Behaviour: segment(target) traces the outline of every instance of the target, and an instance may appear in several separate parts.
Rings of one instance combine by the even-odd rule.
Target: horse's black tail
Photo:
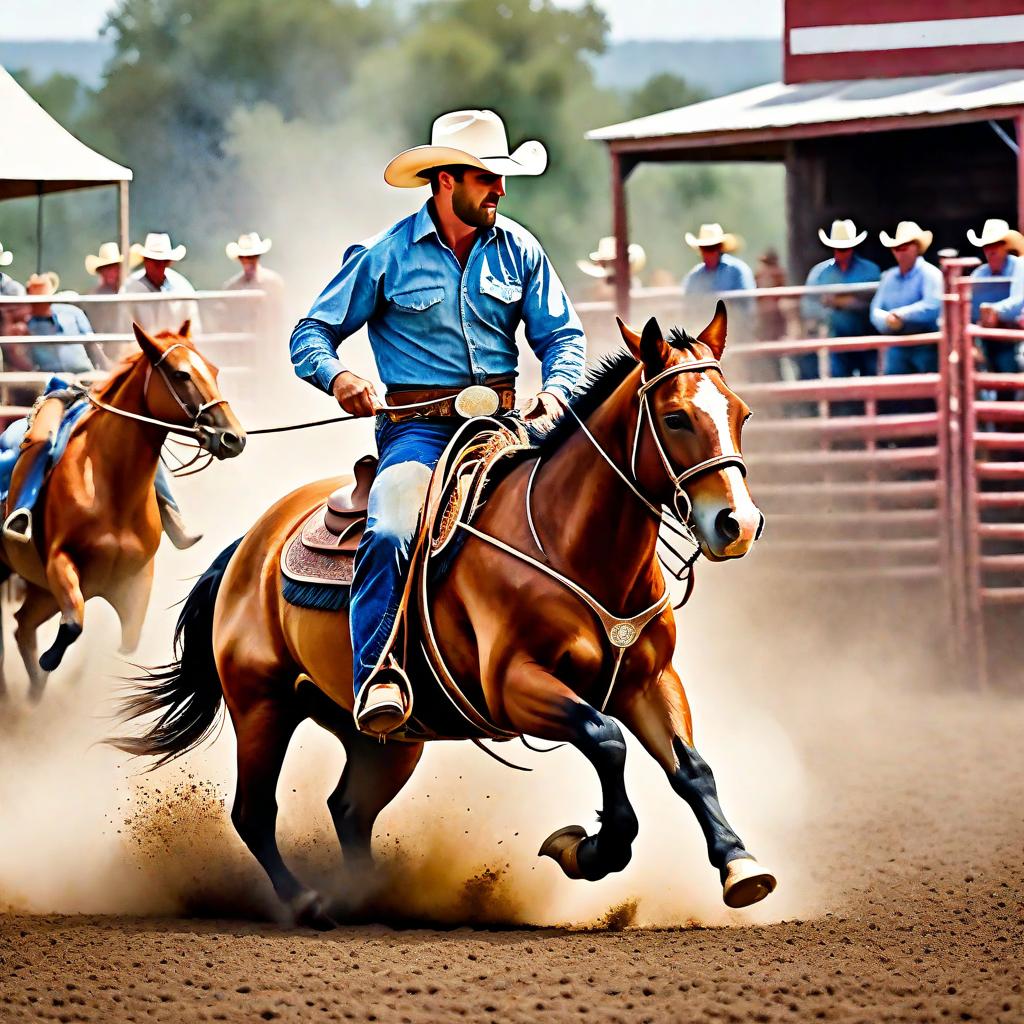
[[[167,665],[145,670],[145,674],[134,679],[143,685],[121,702],[120,713],[123,722],[155,715],[156,719],[142,736],[114,737],[106,742],[130,754],[157,758],[155,769],[197,746],[210,735],[218,720],[223,695],[214,655],[212,631],[216,598],[229,561],[240,543],[240,538],[222,551],[199,579],[185,600],[175,628],[174,645],[177,660]]]

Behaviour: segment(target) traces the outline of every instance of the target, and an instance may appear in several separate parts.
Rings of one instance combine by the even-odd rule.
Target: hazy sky
[[[731,0],[724,4],[710,3],[706,0],[596,0],[609,16],[613,39],[679,39],[747,36],[781,37],[783,0]],[[107,11],[114,6],[113,0],[0,0],[0,39],[79,39],[95,37]],[[555,0],[563,6],[576,6],[579,0]]]

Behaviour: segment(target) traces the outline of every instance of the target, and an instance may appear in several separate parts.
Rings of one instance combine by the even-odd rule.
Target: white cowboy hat
[[[37,285],[43,285],[48,289],[42,294],[54,294],[59,290],[60,284],[60,278],[54,271],[47,271],[42,273],[32,273],[26,282],[26,289],[29,290]]]
[[[169,234],[164,233],[148,233],[144,244],[135,243],[131,247],[130,251],[133,256],[157,260],[175,262],[180,260],[186,255],[186,247],[181,244],[172,248]]]
[[[854,221],[849,219],[843,220],[836,220],[832,222],[830,234],[826,235],[824,229],[818,229],[819,238],[823,245],[833,249],[843,249],[852,248],[862,243],[867,235],[867,230],[857,231]]]
[[[1007,221],[1002,219],[987,219],[980,234],[971,229],[967,230],[967,236],[971,244],[979,248],[1001,241],[1005,241],[1009,249],[1018,254],[1024,252],[1024,235],[1010,227]]]
[[[113,241],[101,243],[97,255],[90,254],[85,257],[84,265],[88,274],[95,274],[98,269],[109,265],[121,263],[123,259],[118,243]]]
[[[9,266],[13,260],[13,251],[5,250],[2,243],[0,243],[0,267]]]
[[[241,233],[237,242],[228,242],[225,250],[229,259],[236,259],[241,256],[260,256],[268,252],[272,246],[272,241],[268,239],[262,239],[257,232]]]
[[[613,235],[600,238],[596,252],[590,253],[589,260],[577,260],[577,265],[586,275],[597,278],[606,278],[610,264],[614,263],[616,256],[616,239]],[[646,264],[646,254],[644,248],[636,243],[628,245],[628,256],[630,272],[635,274],[642,270]]]
[[[914,221],[902,221],[897,226],[895,236],[890,236],[884,231],[880,232],[879,237],[883,245],[887,248],[892,249],[912,241],[918,242],[921,253],[925,252],[931,244],[933,239],[933,232],[924,230]]]
[[[392,186],[408,188],[418,187],[429,183],[422,172],[447,165],[467,165],[502,175],[540,175],[547,167],[547,151],[540,141],[525,141],[510,154],[505,126],[499,115],[490,110],[460,110],[441,115],[433,122],[430,145],[418,146],[404,151],[391,160],[384,172],[385,181]]]
[[[724,232],[720,224],[715,223],[701,225],[696,236],[689,232],[685,234],[686,243],[693,249],[721,245],[723,250],[727,252],[735,250],[740,243],[734,234]]]

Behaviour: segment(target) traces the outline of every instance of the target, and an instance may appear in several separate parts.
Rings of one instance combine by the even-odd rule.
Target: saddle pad
[[[303,523],[300,529],[295,531],[282,549],[281,568],[285,577],[296,582],[324,584],[332,586],[349,587],[352,583],[354,551],[338,550],[338,538],[329,532],[322,523],[326,506],[320,505]]]

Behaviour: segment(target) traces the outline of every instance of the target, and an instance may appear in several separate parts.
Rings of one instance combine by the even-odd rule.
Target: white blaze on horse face
[[[699,532],[706,542],[720,554],[742,554],[750,547],[761,521],[761,515],[751,497],[744,478],[738,466],[729,466],[714,475],[725,482],[724,495],[717,500],[712,500],[709,487],[700,487],[699,482],[692,488],[694,514]],[[712,449],[717,448],[721,455],[740,455],[731,431],[729,399],[709,376],[700,376],[691,403],[710,420],[714,434]],[[739,538],[719,550],[717,542],[716,518],[725,507],[731,510],[740,528]]]

